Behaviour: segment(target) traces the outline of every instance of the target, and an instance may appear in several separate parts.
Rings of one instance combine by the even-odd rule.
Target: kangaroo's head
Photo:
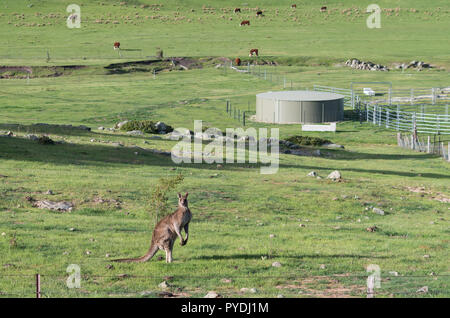
[[[187,209],[188,205],[188,201],[187,199],[188,195],[188,192],[186,192],[186,194],[184,196],[179,193],[178,194],[178,203],[180,207],[186,207]]]

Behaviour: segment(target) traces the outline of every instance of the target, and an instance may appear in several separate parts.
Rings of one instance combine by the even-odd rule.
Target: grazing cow
[[[247,25],[250,26],[250,21],[246,20],[245,20],[241,22],[240,25],[241,26]]]
[[[320,11],[322,12],[326,12],[327,11],[327,7],[326,6],[322,6],[324,7],[321,7]]]
[[[235,8],[234,11],[234,13],[238,13],[239,12],[240,14],[241,10],[240,8]]]
[[[72,14],[67,18],[71,20],[72,20],[73,24],[75,22],[78,17],[76,14]]]
[[[236,66],[240,66],[241,64],[241,59],[240,58],[236,58],[235,61]]]
[[[249,55],[251,58],[253,55],[258,56],[258,49],[251,49]]]
[[[114,42],[114,50],[120,49],[120,42]]]
[[[291,7],[291,8],[295,9],[293,8],[297,8],[297,5],[296,4],[292,4]]]
[[[263,16],[263,12],[260,10],[259,9],[256,13],[257,18],[259,16]]]

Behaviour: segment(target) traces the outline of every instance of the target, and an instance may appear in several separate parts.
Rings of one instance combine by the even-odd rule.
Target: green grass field
[[[65,25],[66,5],[58,1],[7,1],[0,2],[0,65],[35,66],[30,80],[16,76],[0,80],[0,135],[11,130],[15,137],[0,137],[0,297],[34,297],[34,274],[41,273],[43,297],[162,297],[160,283],[168,279],[167,291],[178,297],[202,297],[212,290],[226,297],[366,297],[367,265],[377,264],[381,271],[381,288],[374,291],[378,297],[450,297],[449,236],[450,165],[441,158],[396,147],[396,132],[366,123],[347,121],[338,124],[337,133],[306,133],[344,145],[345,149],[320,148],[322,156],[312,157],[281,154],[278,174],[262,175],[258,164],[175,164],[168,157],[145,150],[171,150],[176,141],[96,129],[111,126],[122,120],[143,119],[160,120],[174,127],[194,128],[194,120],[203,120],[203,125],[222,129],[240,127],[241,123],[228,116],[224,108],[227,99],[242,110],[255,109],[255,94],[283,87],[256,77],[214,67],[219,57],[247,58],[249,48],[259,47],[262,57],[279,62],[279,66],[263,66],[309,89],[315,84],[349,88],[351,81],[390,81],[396,88],[427,88],[449,86],[448,30],[450,9],[446,1],[410,1],[378,1],[382,11],[382,29],[368,29],[365,24],[367,2],[327,1],[317,4],[296,0],[297,10],[289,8],[293,1],[248,1],[248,8],[264,8],[265,17],[258,19],[238,1],[164,1],[162,8],[149,1],[81,1],[82,28],[69,30]],[[189,202],[193,217],[188,245],[174,247],[174,263],[168,264],[156,257],[143,264],[112,263],[110,259],[143,255],[148,249],[155,216],[149,205],[150,193],[160,178],[182,173],[185,181],[170,193],[170,202],[175,210],[177,192],[189,191]],[[152,59],[159,46],[166,56],[205,57],[202,69],[161,71],[153,78],[154,65],[112,73],[106,67],[112,63]],[[359,71],[338,65],[351,57],[387,64],[423,60],[437,67],[419,72],[414,70],[382,72]],[[65,213],[35,208],[25,199],[30,196],[38,200],[69,201],[75,205],[73,211]],[[251,122],[251,128],[279,128],[281,139],[302,133],[299,125],[271,125]],[[70,263],[81,266],[81,289],[68,289],[65,284]],[[46,135],[62,144],[43,145],[23,137],[28,134]],[[35,123],[85,125],[93,131],[49,128]],[[343,182],[332,182],[325,177],[334,170],[342,172]],[[56,69],[62,73],[54,77],[55,66],[70,65],[86,66],[78,69]],[[113,41],[121,41],[122,59],[112,47]],[[237,26],[247,15],[253,24],[248,28]],[[384,216],[372,213],[372,206],[385,210]],[[314,169],[323,179],[306,177]],[[240,17],[230,11],[236,7],[244,9]],[[320,5],[327,5],[330,13],[319,13]],[[241,291],[241,288],[257,288],[255,293]],[[417,289],[428,286],[428,293],[417,293]],[[376,225],[374,233],[365,230]],[[271,265],[280,261],[281,267]]]

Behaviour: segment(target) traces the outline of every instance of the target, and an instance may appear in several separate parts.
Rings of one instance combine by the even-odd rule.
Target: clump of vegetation
[[[156,123],[150,120],[131,120],[123,125],[120,130],[129,131],[139,130],[145,133],[147,133],[156,134],[161,133],[162,130],[157,127]],[[174,129],[170,125],[166,125],[164,130],[167,134],[168,133],[172,132]]]
[[[168,194],[178,185],[182,183],[184,179],[184,177],[181,173],[177,175],[170,177],[160,179],[153,189],[150,196],[150,201],[151,211],[155,213],[155,224],[161,219],[172,211],[170,208],[168,203],[169,199]]]
[[[331,144],[332,142],[328,140],[317,137],[303,136],[298,135],[296,136],[292,136],[286,139],[288,141],[298,145],[305,146],[320,146],[326,144]]]
[[[163,59],[163,50],[161,48],[157,47],[156,53],[156,57],[159,59]]]
[[[9,243],[10,247],[13,248],[17,247],[18,246],[18,242],[17,238],[16,233],[13,233],[11,236]]]
[[[54,143],[54,141],[50,138],[47,136],[44,135],[38,138],[38,143],[44,145],[53,145]]]

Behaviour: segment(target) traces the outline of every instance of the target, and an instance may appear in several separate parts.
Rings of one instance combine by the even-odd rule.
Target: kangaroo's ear
[[[178,193],[178,197],[180,200],[182,196],[181,193]]]
[[[188,196],[188,192],[186,192],[185,197],[186,199]]]

